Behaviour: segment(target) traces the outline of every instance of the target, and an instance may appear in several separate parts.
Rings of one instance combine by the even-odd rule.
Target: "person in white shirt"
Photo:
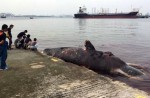
[[[37,50],[37,46],[38,48],[37,43],[37,39],[35,37],[31,43],[30,41],[28,48],[32,50]]]

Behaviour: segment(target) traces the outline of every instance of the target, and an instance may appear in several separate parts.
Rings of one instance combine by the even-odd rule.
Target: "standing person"
[[[23,36],[26,36],[26,33],[29,31],[25,30],[24,31],[19,33],[17,36],[17,38],[21,40]]]
[[[15,26],[11,24],[8,29],[8,36],[9,42],[8,49],[13,49],[11,48],[12,40],[12,36],[11,29]]]
[[[3,32],[7,31],[8,27],[6,24],[3,24],[2,26],[2,30],[0,30],[0,69],[3,70],[7,69],[6,61],[7,57],[7,52],[8,42],[6,40],[6,34]]]

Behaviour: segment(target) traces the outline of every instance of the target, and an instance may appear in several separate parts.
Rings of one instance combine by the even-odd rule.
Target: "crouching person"
[[[31,43],[30,41],[28,48],[32,50],[36,51],[38,46],[37,43],[37,39],[35,37]]]
[[[14,42],[15,47],[18,49],[22,48],[21,47],[21,43],[19,39],[16,39]]]
[[[25,36],[22,36],[24,37],[20,40],[21,39],[16,39],[14,42],[15,47],[18,49],[24,48],[24,44]]]

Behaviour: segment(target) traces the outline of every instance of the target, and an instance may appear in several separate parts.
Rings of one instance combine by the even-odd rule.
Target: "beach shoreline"
[[[74,98],[80,97],[84,98],[86,97],[93,98],[91,97],[120,98],[138,98],[139,96],[142,98],[148,98],[149,95],[145,92],[129,86],[122,82],[117,81],[113,81],[113,80],[100,74],[98,74],[84,67],[82,67],[69,63],[63,61],[59,59],[45,56],[41,54],[41,50],[40,52],[36,52],[28,50],[22,50],[14,49],[8,51],[8,58],[7,62],[8,66],[8,70],[0,71],[0,76],[1,81],[0,82],[0,97],[5,98],[14,98],[18,97],[25,98],[55,98],[60,97],[69,98],[67,97]]]

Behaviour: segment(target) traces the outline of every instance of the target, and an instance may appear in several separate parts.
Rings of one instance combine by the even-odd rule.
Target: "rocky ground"
[[[107,77],[100,74],[98,74],[88,69],[69,63],[67,63],[59,59],[55,58],[53,58],[41,55],[40,53],[27,50],[18,50],[14,49],[8,51],[8,57],[7,64],[9,65],[8,70],[0,71],[0,98],[150,98],[147,93],[144,92],[128,86],[124,83],[122,83],[118,81],[114,81],[111,79]]]

